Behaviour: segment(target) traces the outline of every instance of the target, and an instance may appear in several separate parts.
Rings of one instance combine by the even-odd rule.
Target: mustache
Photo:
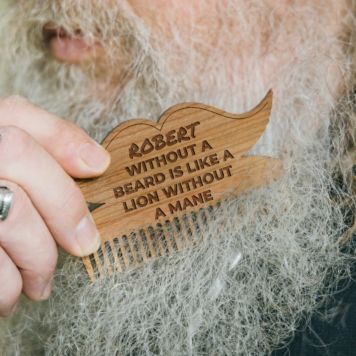
[[[135,16],[128,5],[123,2],[116,3],[109,6],[105,6],[105,2],[71,1],[66,0],[62,1],[33,1],[28,1],[14,2],[8,12],[10,17],[22,25],[14,25],[23,36],[26,32],[32,36],[32,42],[37,43],[41,40],[48,40],[51,36],[55,35],[82,36],[89,44],[99,39],[108,47],[121,46],[125,43],[123,40],[134,33],[135,25]]]

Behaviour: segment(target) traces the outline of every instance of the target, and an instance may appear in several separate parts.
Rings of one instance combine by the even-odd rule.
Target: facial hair
[[[355,120],[351,95],[338,102],[330,85],[330,73],[339,73],[334,78],[344,78],[341,84],[344,92],[351,92],[353,70],[351,54],[341,47],[338,32],[331,36],[326,30],[329,19],[328,8],[297,1],[287,14],[294,22],[292,28],[281,16],[259,1],[247,3],[235,0],[213,10],[222,23],[234,23],[233,32],[229,26],[219,28],[221,41],[209,50],[209,58],[201,65],[203,53],[198,34],[193,46],[182,45],[180,29],[172,25],[175,41],[161,45],[159,34],[155,34],[126,6],[118,4],[115,8],[69,1],[51,2],[27,1],[9,11],[3,21],[8,34],[3,47],[7,57],[5,65],[10,76],[9,92],[24,95],[37,104],[78,124],[99,140],[113,127],[129,118],[142,117],[156,119],[160,113],[173,104],[186,101],[196,101],[216,106],[232,112],[242,112],[257,104],[269,88],[273,88],[275,97],[270,127],[252,153],[274,154],[283,160],[285,174],[279,181],[224,203],[202,235],[200,245],[168,257],[163,257],[136,270],[118,274],[90,285],[80,260],[63,254],[56,276],[53,295],[47,303],[35,304],[24,301],[15,317],[0,324],[0,344],[4,346],[5,354],[112,355],[145,354],[149,355],[266,354],[287,341],[303,319],[307,318],[334,289],[337,281],[348,275],[350,256],[340,249],[340,241],[346,230],[344,209],[332,197],[349,199],[348,207],[354,206],[350,184],[350,158],[345,152],[346,139],[353,136]],[[54,20],[72,33],[79,27],[90,42],[100,28],[107,57],[108,73],[98,72],[94,65],[81,67],[57,63],[43,47],[42,30],[44,23]],[[124,65],[118,83],[112,83],[110,73],[118,61]],[[266,70],[262,64],[276,61],[282,47],[287,58]],[[226,56],[226,48],[236,49],[241,45],[244,38],[244,53]],[[337,170],[345,183],[342,190],[334,183]],[[176,57],[186,59],[178,64],[179,72],[171,67]],[[115,55],[117,47],[122,55],[118,60]],[[111,87],[110,94],[101,88]]]

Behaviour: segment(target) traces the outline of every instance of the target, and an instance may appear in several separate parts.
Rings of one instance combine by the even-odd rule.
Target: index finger
[[[85,178],[99,175],[105,171],[110,162],[110,155],[81,129],[75,125],[56,116],[34,105],[24,98],[17,96],[0,98],[0,126],[15,126],[25,131],[35,139],[49,153],[57,160],[67,173],[73,177],[81,178]]]

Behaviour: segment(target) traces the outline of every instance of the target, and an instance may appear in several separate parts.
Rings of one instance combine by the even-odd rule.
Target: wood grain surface
[[[277,159],[265,156],[250,156],[246,155],[262,135],[268,123],[272,107],[272,92],[270,91],[258,106],[247,113],[236,115],[203,104],[187,103],[176,105],[165,112],[157,122],[141,119],[130,120],[118,126],[103,141],[102,145],[111,153],[112,163],[103,176],[89,180],[83,180],[78,183],[87,201],[93,207],[97,207],[92,214],[101,235],[102,245],[100,250],[97,254],[84,258],[85,265],[92,280],[99,276],[133,267],[152,259],[182,249],[186,244],[180,242],[184,234],[192,235],[192,229],[186,228],[187,224],[182,222],[189,214],[217,205],[221,200],[260,186],[279,176],[281,171],[281,162]],[[165,238],[164,244],[153,242],[160,236]],[[174,220],[177,228],[173,229],[171,224]]]

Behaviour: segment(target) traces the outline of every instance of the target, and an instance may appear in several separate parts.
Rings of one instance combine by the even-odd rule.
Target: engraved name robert
[[[132,159],[136,157],[142,157],[142,156],[150,153],[155,150],[157,151],[162,149],[168,146],[168,147],[184,141],[189,141],[196,137],[196,128],[201,122],[197,121],[193,123],[176,129],[171,130],[164,134],[158,134],[146,139],[139,145],[135,143],[132,143],[129,149],[129,157]]]

